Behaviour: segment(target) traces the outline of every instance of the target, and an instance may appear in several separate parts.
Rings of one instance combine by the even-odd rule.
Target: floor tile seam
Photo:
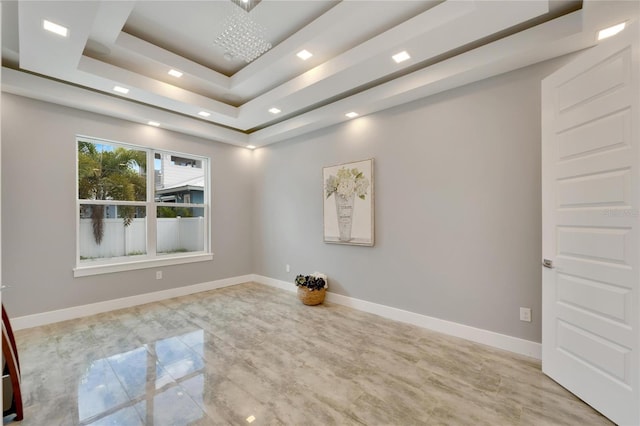
[[[496,397],[501,395],[501,390],[503,387],[504,380],[503,376],[498,373],[497,374],[498,380],[499,380],[494,393]]]
[[[522,404],[516,402],[517,406],[517,415],[515,419],[511,417],[506,417],[507,419],[511,421],[515,421],[519,422],[521,420],[524,410],[524,408]],[[505,418],[505,416],[500,413],[493,405],[486,405],[480,407],[483,408],[487,410],[498,417]]]
[[[345,416],[355,424],[363,426],[390,426],[392,425],[371,424],[366,422],[366,420],[359,418],[356,413],[352,410],[352,406],[350,406],[347,410],[347,411],[341,413]]]
[[[424,369],[418,365],[423,359],[419,356],[415,357],[403,356],[404,354],[382,347],[383,351],[382,354],[377,351],[381,348],[378,347],[371,350],[366,351],[367,354],[371,354],[374,358],[385,357],[384,361],[385,361],[399,367],[416,368]]]
[[[266,405],[272,408],[272,411],[279,422],[281,422],[277,424],[286,425],[291,424],[282,420],[280,416],[277,414],[279,410],[277,409],[279,408],[277,404],[273,401],[270,401],[265,404]],[[303,424],[306,426],[307,425],[314,425],[319,424],[321,423],[313,422],[308,422]],[[291,398],[287,395],[287,400],[290,406],[292,402],[293,402]],[[305,402],[309,401],[306,397],[306,395],[301,395],[304,399]],[[313,401],[313,402],[317,403],[319,401]]]
[[[400,377],[392,373],[384,372],[380,372],[374,375],[370,374],[369,370],[363,370],[359,371],[357,375],[353,377],[352,381],[361,380],[367,380],[368,377],[377,377],[382,380],[389,379],[394,381],[400,383],[405,386],[410,386],[414,391],[424,392],[425,390],[423,387],[414,385],[414,384],[407,381],[402,377]],[[429,371],[424,371],[428,374],[424,379],[425,383],[433,374]]]
[[[278,420],[284,424],[278,415],[275,414],[276,405],[273,401],[269,401],[263,402],[263,398],[259,395],[255,394],[240,383],[228,377],[224,378],[236,386],[242,391],[248,394],[252,398],[260,404],[266,405],[272,408],[275,416]],[[285,395],[285,397],[288,401],[292,401],[291,400],[288,395]],[[282,398],[283,394],[279,394],[280,398]],[[273,386],[276,388],[278,386]]]
[[[442,399],[438,397],[434,397],[438,402],[430,411],[425,423],[427,425],[440,425],[443,423],[439,420],[433,418],[436,411],[440,409],[444,411],[448,411],[452,409],[452,407],[445,403]],[[477,409],[473,412],[483,411],[485,407],[471,402],[472,405]],[[468,405],[464,407],[466,411],[468,408]],[[504,423],[505,426],[509,423]],[[499,415],[498,415],[498,417],[504,417]]]
[[[226,400],[215,399],[211,401],[217,407],[221,407],[225,409],[217,413],[210,413],[206,403],[206,401],[203,397],[202,405],[195,401],[196,405],[210,418],[214,420],[222,419],[228,424],[232,425],[239,423],[233,421],[233,418],[228,416],[228,412],[233,412],[232,407],[228,405]],[[242,391],[245,389],[239,387],[236,383],[225,376],[223,379],[227,381],[237,387]],[[263,404],[260,400],[251,395],[258,403]]]
[[[221,341],[225,344],[230,346],[234,349],[239,351],[243,349],[243,348],[237,346],[234,342],[230,341],[225,337],[221,336],[217,333],[211,330],[208,330],[208,332]],[[234,340],[230,338],[229,340]]]
[[[174,383],[176,383],[176,379],[171,375],[164,364],[160,363],[154,345],[153,348],[150,344],[144,343],[142,347],[144,347],[147,357],[151,357],[153,361],[153,365],[147,365],[147,370],[150,368],[155,368],[157,371],[158,365],[172,380],[159,388],[156,388],[154,383],[154,388],[156,392],[160,389],[168,388]],[[145,372],[145,377],[147,377],[147,372]],[[148,382],[145,389],[149,386]],[[145,390],[145,394],[149,392]],[[156,370],[156,379],[157,377],[157,372]]]
[[[478,387],[468,380],[463,376],[459,375],[449,375],[436,371],[431,371],[433,378],[440,380],[448,378],[453,380],[458,383],[465,385],[475,390],[477,393],[491,397],[491,396],[495,397],[497,395],[496,391],[492,391],[488,392],[486,390],[478,388]]]
[[[261,378],[267,382],[267,383],[275,388],[279,387],[277,383],[270,379],[270,377],[266,375],[261,373],[261,369],[254,365],[249,363],[245,360],[244,360],[250,367],[256,369]],[[228,379],[251,395],[257,400],[261,400],[260,395],[255,395],[251,389],[246,389],[244,385],[233,380],[227,377]],[[300,382],[296,382],[295,384],[301,386],[306,389],[313,391],[313,388],[309,386],[305,383]],[[299,365],[302,367],[304,365]]]
[[[410,390],[426,395],[430,395],[431,396],[439,402],[441,402],[440,399],[435,396],[431,395],[430,390],[422,386],[416,386],[403,380],[399,380],[394,376],[387,376],[389,377],[393,380],[400,382],[402,385],[407,386],[411,388]],[[394,401],[389,401],[387,398],[383,397],[376,397],[387,403],[391,403]],[[381,378],[383,378],[384,379],[385,378],[381,376]]]
[[[182,386],[181,382],[180,382],[176,381],[174,387],[177,387],[181,389],[182,393],[188,397],[193,403],[193,404],[201,410],[203,415],[207,417],[210,417],[204,408],[199,405],[197,400],[193,397],[189,391]],[[157,391],[154,395],[154,396],[158,394],[158,392]],[[189,379],[186,379],[182,381],[183,382]],[[161,392],[163,392],[169,389],[166,389]],[[203,388],[203,392],[204,394],[204,390]]]
[[[178,382],[167,372],[170,376],[171,380],[159,387],[158,388],[156,384],[153,385],[153,392],[154,396],[160,393],[162,393],[168,390],[173,387],[177,386]],[[146,388],[147,387],[152,385],[146,384],[149,386],[146,386],[144,395],[146,395],[150,392]],[[145,398],[143,399],[147,399],[149,398]]]
[[[576,397],[571,394],[567,394],[563,393],[554,393],[552,398],[548,399],[555,403],[559,400],[563,401],[570,404],[588,405],[583,401]],[[518,404],[521,408],[524,413],[524,409],[530,410],[535,412],[539,408],[529,400],[529,396],[523,403],[513,397],[512,394],[506,394],[500,393],[499,395]],[[553,408],[548,405],[550,403],[546,403],[548,408]],[[540,405],[542,405],[545,403],[541,400]],[[547,391],[540,391],[547,394]],[[549,395],[544,397],[549,398]]]
[[[324,401],[324,403],[330,406],[336,411],[345,415],[352,420],[362,425],[367,425],[367,423],[359,419],[355,413],[351,409],[355,404],[357,400],[361,398],[366,392],[361,392],[360,394],[346,405],[346,407],[338,407],[329,403],[331,402]]]
[[[156,358],[156,362],[158,362],[169,376],[175,383],[179,383],[182,381],[186,380],[185,378],[189,376],[189,378],[195,377],[198,374],[193,374],[201,371],[204,372],[206,369],[206,365],[201,368],[193,371],[183,376],[176,378],[171,372],[169,368],[172,365],[169,365],[161,364]]]
[[[498,380],[498,384],[495,391],[491,392],[487,392],[486,390],[479,390],[477,391],[495,400],[499,399],[512,401],[518,408],[518,413],[517,420],[520,421],[523,412],[524,406],[521,402],[515,399],[510,395],[503,392],[505,390],[504,385],[506,379],[501,373],[496,373]],[[496,414],[501,415],[495,410],[492,407],[492,406],[488,408]]]
[[[109,416],[121,410],[128,407],[133,407],[136,414],[142,422],[142,419],[137,411],[134,406],[138,403],[132,401],[134,400],[128,399],[127,401],[119,404],[107,410],[85,419],[77,421],[79,426],[89,426],[97,421]]]
[[[65,355],[71,355],[74,353],[72,352],[65,352],[59,343],[60,342],[56,340],[55,345],[55,349],[56,359],[61,360],[65,360],[69,357]],[[98,350],[100,350],[100,348],[98,345]]]
[[[429,392],[429,389],[425,388],[424,385],[430,379],[434,376],[433,372],[424,370],[428,375],[425,377],[422,385],[417,385],[413,383],[407,381],[403,378],[397,375],[389,374],[388,376],[394,380],[402,384],[403,386],[408,387],[416,391],[426,394]]]
[[[445,403],[442,399],[443,398],[434,395],[433,398],[438,402],[431,409],[429,415],[425,421],[425,424],[428,425],[437,424],[441,424],[438,422],[434,423],[430,421],[434,415],[435,411],[439,409],[443,409],[443,410],[447,409],[447,405]]]
[[[141,340],[137,336],[131,335],[133,336],[127,336],[125,341],[116,341],[117,345],[113,346],[109,344],[104,345],[104,343],[100,348],[105,358],[126,353],[142,348],[146,348],[147,344]],[[122,346],[123,342],[127,346]]]
[[[179,340],[193,352],[197,355],[204,360],[204,354],[201,354],[197,352],[194,348],[198,346],[202,345],[203,349],[203,353],[204,351],[204,347],[205,345],[204,338],[202,343],[200,343],[190,344],[182,339],[183,335],[179,336],[176,336]],[[201,328],[198,329],[200,330],[193,330],[196,331],[201,331],[205,332],[205,330]]]
[[[173,338],[178,339],[181,344],[187,349],[189,353],[200,359],[204,362],[205,361],[204,356],[193,349],[193,347],[188,344],[181,339],[181,335],[172,335],[160,340],[174,339]],[[156,353],[155,356],[156,361],[166,368],[168,366],[158,358]],[[181,361],[185,360],[190,358],[182,357],[178,360]]]
[[[481,372],[475,371],[472,372],[463,370],[457,366],[457,364],[452,365],[450,364],[441,364],[437,362],[428,361],[423,359],[417,362],[417,367],[432,373],[436,376],[441,377],[446,377],[458,381],[471,387],[475,387],[473,383],[467,379],[469,375],[471,373],[482,375]],[[430,367],[432,363],[435,367]]]
[[[190,313],[179,309],[169,308],[171,307],[165,307],[165,309],[167,309],[181,317],[189,322],[189,323],[194,324],[192,320],[191,319],[191,315],[188,314]]]
[[[275,424],[276,426],[281,425],[285,426],[288,424],[284,421],[283,421],[278,413],[278,409],[277,405],[272,401],[267,402],[269,403],[263,403],[259,401],[261,400],[257,400],[257,401],[266,406],[271,408],[271,416],[272,414],[276,421],[276,423],[269,423],[270,426]]]
[[[370,424],[365,421],[365,419],[361,419],[351,408],[354,407],[358,400],[365,396],[372,397],[381,401],[384,403],[394,407],[394,408],[398,409],[399,407],[392,403],[375,395],[366,392],[353,402],[349,409],[350,413],[353,413],[352,416],[355,416],[358,421],[366,425]],[[425,419],[419,422],[412,423],[418,425],[426,424],[424,422],[430,417],[435,407],[434,407],[429,410],[428,409],[428,413],[429,414],[425,413]]]
[[[493,405],[484,404],[474,400],[468,400],[467,402],[478,409],[481,410],[485,409],[489,411],[493,414],[499,417],[505,417],[492,407]],[[495,403],[498,395],[497,392],[489,393],[482,390],[476,388],[474,385],[467,382],[463,382],[467,385],[474,389],[478,393]],[[513,401],[518,407],[518,412],[517,421],[521,418],[523,410],[523,405],[514,400]],[[434,378],[445,377],[445,376],[437,372],[433,372]],[[442,403],[442,398],[436,397],[437,400]],[[443,392],[449,393],[444,388]],[[458,378],[453,378],[456,380]]]
[[[579,398],[572,394],[567,392],[564,388],[551,379],[549,377],[550,385],[557,388],[556,389],[558,392],[553,392],[554,398],[560,398],[567,401],[572,402],[577,402],[575,401],[583,402]],[[498,395],[505,396],[503,397],[511,398],[513,393],[504,387],[506,380],[518,381],[518,378],[512,377],[506,377],[500,374],[501,380],[500,386],[498,390]],[[547,395],[550,391],[545,390],[542,386],[536,386],[533,384],[531,384],[537,392]],[[534,407],[523,405],[523,407],[534,408]],[[544,378],[548,378],[545,375]]]
[[[240,356],[240,360],[244,365],[240,368],[245,368],[246,365],[246,370],[254,370],[257,372],[255,374],[261,378],[263,382],[266,382],[267,384],[275,389],[279,388],[278,384],[273,381],[266,375],[262,373],[261,369],[254,365],[248,362],[246,358]],[[245,392],[258,401],[262,401],[262,396],[255,394],[253,390],[250,386],[248,387],[243,383],[239,382],[225,374],[223,377],[227,380],[232,383],[240,389]]]
[[[59,333],[53,334],[47,333],[42,333],[44,334],[33,339],[39,341],[45,339],[48,341],[52,341],[58,347],[58,342],[60,338],[64,337],[65,333]],[[20,336],[20,332],[17,332],[14,336],[16,340],[16,345],[18,346],[18,350],[20,350],[20,346],[24,346],[29,344],[29,340],[24,339]]]
[[[104,344],[102,340],[98,339],[93,329],[89,329],[91,338],[96,349],[100,350],[100,351],[104,356]]]
[[[362,396],[368,392],[362,388],[360,384],[356,384],[358,387],[359,391],[356,396],[351,398],[347,400],[346,409],[353,405]],[[339,407],[332,403],[336,401],[329,398],[326,398],[324,394],[318,395],[316,392],[316,396],[326,404],[330,406],[337,411],[343,411],[343,407]],[[303,387],[313,392],[314,390],[313,388],[303,383]]]
[[[197,372],[194,372],[194,374],[187,377],[180,381],[176,380],[172,377],[173,381],[169,382],[158,388],[155,387],[155,384],[152,386],[148,383],[145,383],[145,392],[142,394],[135,397],[129,397],[128,403],[123,405],[134,407],[141,402],[147,403],[150,399],[154,398],[158,395],[163,393],[173,388],[179,388],[184,396],[185,395],[197,406],[201,409],[204,415],[208,415],[205,411],[185,388],[180,383],[195,377]],[[136,413],[142,422],[144,420],[136,408]],[[149,395],[149,386],[153,389],[152,396]],[[129,396],[128,392],[126,396]]]
[[[201,410],[206,417],[212,420],[215,420],[208,411],[205,401],[204,396],[202,402],[202,403],[191,398],[194,402]],[[188,391],[187,394],[191,397],[190,393]],[[224,418],[225,422],[226,421],[228,419]]]
[[[110,360],[108,356],[105,356],[104,358],[111,371],[121,387],[128,399],[128,404],[124,403],[120,405],[129,405],[133,406],[140,401],[134,402],[137,397],[132,397],[129,392],[130,392],[118,373],[117,373]],[[146,386],[145,387],[145,392],[142,396],[146,395]],[[147,351],[147,346],[145,343],[145,351]],[[145,380],[147,374],[145,370]],[[144,384],[146,385],[146,379]]]
[[[514,377],[504,377],[503,375],[499,375],[500,377],[500,383],[498,388],[496,392],[496,396],[502,397],[515,400],[513,396],[514,392],[506,388],[505,385],[507,382],[507,380],[517,381],[518,379]],[[566,396],[556,392],[555,396],[561,398],[571,400],[571,398],[566,398]],[[536,387],[535,389],[542,393],[547,394],[547,391]],[[518,402],[523,408],[528,407],[523,404]],[[529,399],[531,396],[531,392],[527,396]],[[534,408],[533,406],[528,408]]]

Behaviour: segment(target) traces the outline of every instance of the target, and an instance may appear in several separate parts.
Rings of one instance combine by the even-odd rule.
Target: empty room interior
[[[0,190],[4,424],[47,425],[640,425],[640,1],[428,0],[2,1],[1,5]]]

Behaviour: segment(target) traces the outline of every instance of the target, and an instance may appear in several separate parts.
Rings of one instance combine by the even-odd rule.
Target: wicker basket
[[[324,288],[317,290],[310,290],[306,287],[302,286],[299,286],[297,291],[298,297],[301,300],[303,304],[308,305],[317,305],[323,303],[325,297],[326,289]]]

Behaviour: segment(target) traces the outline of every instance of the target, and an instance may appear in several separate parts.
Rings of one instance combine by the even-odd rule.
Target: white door
[[[624,425],[640,425],[640,309],[640,243],[639,236],[640,216],[639,99],[639,30],[636,24],[616,36],[585,52],[574,61],[544,80],[542,84],[542,154],[543,258],[552,262],[552,268],[543,267],[543,313],[542,368],[545,373],[616,423]]]

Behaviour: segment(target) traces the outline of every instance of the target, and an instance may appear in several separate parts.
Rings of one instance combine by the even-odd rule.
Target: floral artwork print
[[[326,196],[328,198],[335,193],[345,198],[350,196],[355,193],[360,199],[365,200],[369,183],[368,179],[357,168],[349,169],[343,167],[338,170],[337,175],[330,175],[325,184]]]
[[[324,220],[324,241],[330,243],[373,246],[373,159],[327,167],[323,168]]]

